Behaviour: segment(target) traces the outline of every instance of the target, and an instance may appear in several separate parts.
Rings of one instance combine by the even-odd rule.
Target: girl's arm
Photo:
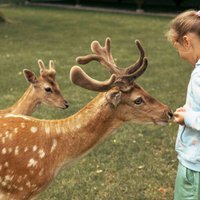
[[[190,95],[192,96],[192,102],[190,102],[190,103],[193,108],[195,107],[195,110],[186,111],[184,112],[179,112],[178,114],[180,119],[181,118],[183,117],[183,120],[186,126],[196,130],[199,131],[200,131],[200,74],[194,74],[191,80],[191,85],[192,91]]]

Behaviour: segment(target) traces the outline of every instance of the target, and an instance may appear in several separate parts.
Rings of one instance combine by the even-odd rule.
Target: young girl
[[[177,109],[174,114],[174,121],[179,124],[179,128],[178,133],[176,144],[176,149],[178,156],[179,163],[175,185],[174,200],[200,200],[200,11],[190,10],[192,11],[187,11],[180,14],[171,22],[169,32],[168,30],[167,36],[169,40],[178,52],[181,58],[187,61],[192,65],[193,69],[188,87],[187,94],[186,102],[184,106]]]

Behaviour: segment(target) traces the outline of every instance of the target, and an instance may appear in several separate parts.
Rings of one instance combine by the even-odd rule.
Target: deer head
[[[85,56],[77,57],[76,61],[80,64],[86,64],[94,60],[99,62],[111,73],[111,77],[105,81],[98,81],[93,79],[89,76],[78,66],[72,67],[70,74],[71,81],[75,84],[90,90],[102,92],[106,92],[106,98],[111,107],[116,110],[116,117],[123,121],[129,121],[145,123],[149,123],[162,124],[167,123],[172,116],[173,115],[169,107],[161,103],[152,97],[141,87],[135,83],[136,79],[143,74],[147,67],[148,61],[146,57],[144,57],[145,53],[139,41],[137,40],[135,41],[136,45],[140,52],[140,56],[136,63],[126,68],[120,68],[115,64],[110,48],[110,38],[107,38],[103,47],[100,45],[98,41],[92,41],[91,46],[92,53]]]
[[[34,95],[36,95],[40,102],[40,103],[44,103],[51,106],[58,107],[64,109],[68,108],[68,103],[63,97],[60,91],[59,85],[57,84],[56,79],[56,72],[54,67],[54,63],[51,59],[49,62],[49,69],[46,68],[42,60],[38,60],[38,64],[40,69],[40,76],[37,78],[35,74],[31,71],[27,69],[24,69],[23,72],[26,79],[33,87],[35,91]]]

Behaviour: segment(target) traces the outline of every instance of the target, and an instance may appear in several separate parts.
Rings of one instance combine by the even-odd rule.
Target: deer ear
[[[116,107],[120,104],[122,95],[122,92],[120,91],[109,91],[106,95],[106,97],[107,101],[115,107]]]
[[[23,72],[26,79],[26,80],[32,84],[34,84],[38,82],[38,80],[34,73],[29,70],[25,69],[24,68]]]

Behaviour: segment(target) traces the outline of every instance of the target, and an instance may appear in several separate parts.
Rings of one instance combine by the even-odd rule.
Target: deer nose
[[[65,105],[64,109],[68,108],[69,106],[68,102],[65,100],[64,103],[64,107]]]
[[[172,119],[173,117],[173,112],[171,111],[168,112],[169,119]]]

